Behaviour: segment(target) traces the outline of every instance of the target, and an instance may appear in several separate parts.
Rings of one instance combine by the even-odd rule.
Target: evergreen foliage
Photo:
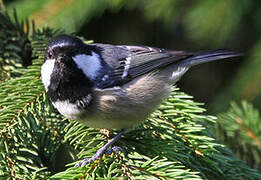
[[[1,71],[0,76],[0,80],[3,80],[8,78],[9,77],[14,76],[18,76],[17,72],[10,71],[16,69],[19,67],[31,65],[32,62],[31,55],[32,50],[28,38],[29,22],[27,19],[25,22],[19,23],[16,12],[15,10],[13,15],[14,19],[14,22],[12,22],[9,15],[4,11],[0,14],[0,22],[2,22],[0,25],[0,42],[1,40],[0,49],[0,67]],[[25,27],[27,31],[23,31]]]
[[[253,105],[245,101],[243,101],[240,106],[235,103],[231,103],[230,109],[226,112],[218,115],[219,119],[217,126],[217,134],[222,143],[226,144],[232,149],[234,153],[242,159],[246,161],[250,164],[255,168],[261,169],[261,158],[260,160],[261,154],[260,150],[261,148],[261,125],[260,123],[261,119],[258,110],[253,107]]]
[[[46,97],[40,77],[40,71],[47,40],[60,32],[47,28],[41,30],[33,28],[31,36],[24,31],[24,25],[10,19],[7,13],[1,10],[1,18],[0,25],[5,26],[9,24],[15,28],[7,28],[1,29],[1,34],[26,34],[28,41],[19,46],[11,46],[6,52],[17,52],[15,56],[0,55],[2,62],[19,62],[23,64],[21,52],[27,47],[31,47],[31,55],[29,59],[34,59],[31,65],[26,65],[19,68],[6,69],[7,72],[19,72],[19,76],[4,79],[1,83],[0,98],[0,179],[117,179],[121,177],[127,179],[261,179],[261,175],[255,170],[249,167],[235,156],[230,150],[217,142],[207,126],[216,122],[215,117],[203,114],[202,104],[194,102],[192,97],[174,88],[170,97],[160,105],[159,109],[154,112],[148,120],[123,136],[116,144],[126,150],[126,155],[122,152],[103,157],[93,163],[81,168],[71,167],[78,160],[91,156],[117,132],[115,131],[102,131],[86,127],[76,121],[68,121],[59,115],[52,106]],[[68,158],[71,163],[64,169],[59,169],[59,164],[68,163]],[[0,47],[4,47],[14,42],[0,41]],[[16,36],[18,42],[24,40],[24,36]],[[61,148],[64,152],[60,155]],[[3,63],[2,70],[6,64]]]
[[[205,110],[198,106],[202,104],[193,102],[192,97],[180,92],[175,89],[170,96],[148,120],[133,131],[127,133],[115,144],[124,148],[127,152],[126,156],[122,153],[111,156],[106,156],[94,163],[82,168],[71,167],[65,171],[52,176],[53,179],[75,179],[79,178],[92,179],[101,179],[125,177],[131,179],[146,179],[150,178],[161,179],[216,179],[252,179],[257,179],[261,177],[255,170],[249,168],[246,164],[235,157],[232,152],[216,142],[206,127],[206,122],[211,123],[215,123],[215,117],[202,114]],[[101,147],[107,142],[108,136],[102,134],[97,130],[86,127],[76,121],[72,121],[67,125],[65,139],[80,152],[76,155],[81,159],[84,157],[90,157]],[[111,132],[109,136],[114,136],[115,132]]]

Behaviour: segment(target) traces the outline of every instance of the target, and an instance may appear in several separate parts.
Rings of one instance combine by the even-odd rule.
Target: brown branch
[[[13,169],[14,164],[13,160],[9,157],[7,158],[8,160],[8,166],[13,180],[16,180],[15,171]]]
[[[121,164],[121,169],[122,169],[125,176],[127,176],[127,180],[133,180],[132,175],[131,177],[130,168],[124,163],[127,162],[123,160],[123,157],[118,154],[116,154],[116,158],[120,163],[121,161],[120,166]]]
[[[244,123],[242,119],[238,117],[238,118],[235,119],[235,120],[243,129],[249,137],[253,139],[256,145],[261,148],[261,141],[255,133],[245,124]]]
[[[144,172],[153,176],[157,178],[162,178],[167,179],[167,177],[163,176],[162,176],[159,174],[153,173],[148,171],[144,168],[142,168],[135,166],[128,166],[129,168],[138,170]]]
[[[204,156],[204,154],[200,151],[198,149],[194,148],[192,144],[189,140],[185,135],[181,133],[177,126],[176,126],[172,124],[170,119],[167,119],[167,121],[172,128],[176,130],[174,131],[176,131],[181,135],[182,139],[184,139],[187,144],[190,145],[195,153],[196,154],[202,156]]]

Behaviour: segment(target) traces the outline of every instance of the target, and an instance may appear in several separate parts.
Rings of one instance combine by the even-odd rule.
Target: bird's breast
[[[141,76],[119,88],[112,88],[100,90],[94,92],[95,96],[93,103],[91,107],[92,109],[81,118],[81,122],[90,127],[98,128],[121,129],[126,128],[130,128],[134,126],[147,119],[148,117],[169,94],[173,86],[164,81],[160,80],[160,77],[153,73]]]
[[[70,119],[78,119],[81,115],[83,112],[77,105],[76,103],[72,103],[68,101],[70,100],[66,100],[62,101],[58,101],[52,102],[53,105],[59,112],[61,114],[67,118]]]

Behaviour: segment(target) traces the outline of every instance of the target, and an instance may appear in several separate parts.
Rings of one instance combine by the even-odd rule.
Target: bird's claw
[[[111,153],[115,153],[124,152],[122,153],[126,154],[126,151],[122,148],[118,146],[113,146],[113,147],[105,151],[100,151],[98,150],[95,155],[90,158],[86,158],[76,164],[75,167],[82,167],[96,160],[105,154],[108,155],[113,154]]]
[[[86,158],[76,164],[75,167],[82,167],[90,163],[90,161],[91,163],[90,158]]]
[[[124,152],[122,153],[126,154],[126,151],[122,148],[118,146],[113,146],[112,148],[107,150],[105,153],[105,154],[110,155],[111,153],[115,153]]]

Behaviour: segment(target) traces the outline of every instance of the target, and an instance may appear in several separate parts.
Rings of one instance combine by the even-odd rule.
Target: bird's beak
[[[58,54],[57,59],[56,57],[56,62],[61,65],[70,65],[71,63],[71,58],[65,54]]]
[[[64,54],[58,54],[56,61],[59,63],[64,63],[68,57]]]

